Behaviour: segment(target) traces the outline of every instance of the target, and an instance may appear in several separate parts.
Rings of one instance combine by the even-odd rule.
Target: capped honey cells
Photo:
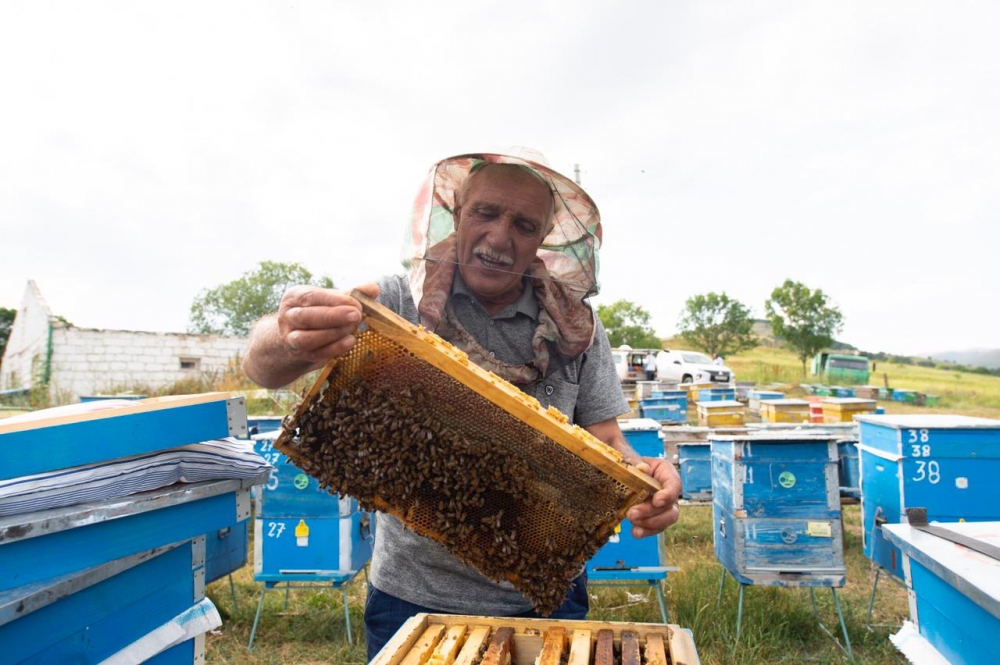
[[[364,508],[394,514],[409,528],[444,545],[452,554],[494,581],[510,581],[545,616],[559,607],[584,563],[604,544],[628,509],[658,488],[652,479],[621,462],[621,456],[580,428],[568,424],[564,415],[547,411],[512,385],[467,361],[462,353],[439,338],[403,320],[376,303],[363,298],[366,326],[356,334],[357,344],[348,354],[330,361],[294,416],[287,417],[275,446],[330,492],[354,496]]]

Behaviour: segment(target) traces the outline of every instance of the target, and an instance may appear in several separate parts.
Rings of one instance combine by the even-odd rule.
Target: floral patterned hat
[[[419,310],[425,293],[424,285],[429,263],[435,259],[434,248],[455,232],[454,210],[456,194],[473,169],[484,163],[516,164],[529,168],[550,186],[554,200],[554,225],[543,241],[537,254],[547,274],[542,279],[550,283],[562,314],[554,316],[563,337],[579,338],[581,319],[589,320],[586,347],[590,344],[595,326],[593,311],[584,299],[599,292],[598,272],[599,268],[598,252],[602,233],[599,210],[592,199],[578,184],[549,167],[543,155],[530,149],[519,148],[508,150],[509,154],[489,153],[466,154],[448,158],[433,165],[416,198],[410,231],[403,248],[402,261],[408,272],[411,292]],[[436,320],[423,323],[433,331]],[[576,328],[571,334],[567,326]]]

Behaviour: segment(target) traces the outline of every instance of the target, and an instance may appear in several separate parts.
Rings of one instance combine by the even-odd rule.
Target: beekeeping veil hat
[[[579,185],[552,169],[542,154],[530,149],[516,148],[500,153],[474,153],[447,158],[433,165],[416,198],[410,232],[404,245],[402,260],[407,269],[411,292],[420,314],[421,324],[434,331],[444,314],[458,258],[454,242],[456,196],[465,180],[476,170],[487,164],[514,164],[529,169],[549,186],[554,198],[553,225],[539,247],[536,260],[526,272],[540,305],[540,321],[535,342],[535,366],[543,375],[548,364],[548,353],[542,340],[552,343],[559,353],[567,357],[575,357],[590,347],[596,327],[594,312],[585,298],[598,293],[598,254],[602,232],[599,212],[595,203]]]

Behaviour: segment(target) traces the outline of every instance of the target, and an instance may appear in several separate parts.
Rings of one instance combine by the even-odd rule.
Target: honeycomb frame
[[[363,506],[395,515],[409,528],[440,543],[460,559],[494,581],[510,581],[545,615],[558,607],[583,564],[605,543],[630,508],[660,488],[655,480],[624,461],[620,453],[574,424],[556,408],[543,409],[537,400],[469,360],[466,354],[422,327],[414,325],[359,292],[351,293],[361,303],[364,316],[351,351],[327,363],[294,415],[286,419],[274,446],[331,492],[355,496]]]

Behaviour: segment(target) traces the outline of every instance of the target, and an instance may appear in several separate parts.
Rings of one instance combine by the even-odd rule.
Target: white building
[[[143,387],[160,388],[185,379],[200,379],[220,374],[243,349],[245,339],[240,337],[78,328],[53,315],[34,281],[29,280],[21,306],[16,315],[0,368],[0,390],[47,388],[51,405],[76,402],[80,397]]]

